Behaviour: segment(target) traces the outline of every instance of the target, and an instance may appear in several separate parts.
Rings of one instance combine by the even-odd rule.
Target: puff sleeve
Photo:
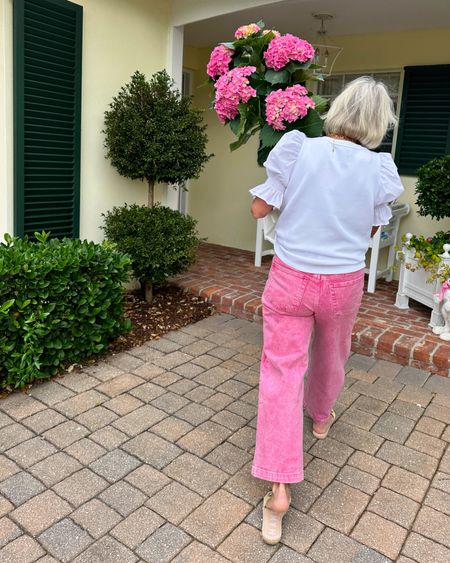
[[[306,137],[304,133],[294,130],[284,135],[270,153],[264,164],[267,175],[267,180],[263,183],[249,190],[252,196],[261,198],[268,204],[280,210],[283,199],[284,192],[288,184],[292,170],[299,154],[304,140]]]
[[[379,153],[380,163],[380,178],[379,189],[375,199],[374,217],[373,226],[379,226],[388,224],[392,216],[391,210],[388,204],[395,200],[403,193],[404,189],[402,184],[395,164],[390,153]]]

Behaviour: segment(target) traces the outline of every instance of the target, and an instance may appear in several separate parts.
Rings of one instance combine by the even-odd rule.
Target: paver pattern
[[[282,542],[276,546],[265,545],[260,538],[262,499],[269,485],[249,475],[255,436],[261,325],[222,313],[85,369],[32,387],[27,394],[15,393],[0,402],[0,563],[101,562],[214,563],[389,562],[443,563],[450,560],[450,379],[415,369],[355,354],[348,360],[346,385],[336,406],[337,420],[326,440],[318,441],[312,436],[310,419],[305,421],[305,481],[293,487],[292,507],[285,519]]]

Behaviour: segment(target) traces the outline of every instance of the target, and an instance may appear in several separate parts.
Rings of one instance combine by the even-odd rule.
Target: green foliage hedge
[[[417,204],[419,207],[419,214],[423,216],[430,216],[434,219],[438,220],[450,217],[450,155],[445,155],[435,158],[420,167],[417,174],[418,178],[416,185]]]
[[[36,243],[24,238],[15,238],[5,235],[5,243],[0,244],[0,387],[22,387],[27,383],[54,375],[65,363],[78,361],[87,356],[105,349],[109,340],[129,328],[129,322],[123,318],[123,282],[129,278],[130,262],[129,257],[115,250],[110,243],[96,244],[88,241],[50,239],[46,233],[36,233]]]
[[[196,228],[197,221],[165,206],[157,205],[150,207],[135,205],[115,207],[105,215],[105,225],[102,227],[108,239],[116,244],[117,248],[131,257],[134,275],[141,282],[164,283],[168,278],[185,270],[195,261],[197,248],[200,241]]]
[[[138,71],[133,74],[130,82],[123,87],[110,105],[110,109],[105,112],[105,144],[108,158],[121,175],[135,179],[139,178],[157,182],[181,183],[193,178],[198,178],[205,164],[213,155],[206,153],[207,137],[202,112],[193,107],[191,97],[184,97],[175,89],[173,81],[165,70],[156,73],[147,81],[145,75]]]

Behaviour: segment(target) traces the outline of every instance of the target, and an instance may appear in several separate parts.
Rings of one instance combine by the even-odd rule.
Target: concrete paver
[[[54,381],[34,385],[28,394],[18,392],[0,401],[0,561],[25,563],[137,561],[187,563],[278,563],[335,562],[372,563],[433,563],[450,560],[450,380],[418,370],[355,354],[348,361],[346,386],[335,408],[339,418],[326,440],[318,441],[311,435],[311,420],[305,419],[305,482],[292,487],[292,508],[285,517],[282,543],[269,547],[261,541],[262,498],[270,485],[251,476],[250,468],[255,436],[261,325],[227,315],[216,315],[202,321]]]

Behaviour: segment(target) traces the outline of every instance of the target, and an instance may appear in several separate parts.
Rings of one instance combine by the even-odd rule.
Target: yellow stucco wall
[[[208,126],[209,148],[217,156],[208,163],[200,179],[190,183],[189,211],[199,222],[199,231],[211,242],[251,250],[255,247],[255,225],[248,212],[250,200],[247,189],[264,180],[264,170],[256,165],[256,139],[231,154],[227,146],[233,139],[231,132],[219,123],[213,111],[207,110],[205,114]],[[334,67],[336,72],[354,71],[363,72],[401,69],[405,66],[416,65],[450,63],[450,29],[440,29],[357,35],[333,38],[334,43],[343,46],[344,50]],[[412,204],[412,212],[401,223],[401,234],[410,231],[417,233],[431,234],[440,229],[450,229],[450,219],[437,222],[417,215],[415,211],[414,177],[402,177],[406,192],[400,200]],[[185,47],[185,66],[194,70],[197,85],[203,83],[206,77],[204,70],[210,50]],[[208,108],[210,101],[208,87],[194,90],[196,105],[201,108]]]
[[[149,77],[152,73],[165,68],[170,11],[169,2],[165,0],[83,0],[77,0],[84,8],[83,69],[82,148],[80,237],[95,240],[103,238],[98,226],[101,222],[101,213],[125,202],[147,203],[147,190],[145,184],[127,179],[119,175],[104,157],[102,128],[104,112],[114,96],[137,69]]]
[[[81,182],[80,237],[97,241],[103,238],[99,226],[102,222],[101,213],[125,202],[146,203],[147,187],[139,181],[132,181],[120,176],[104,157],[103,138],[102,132],[104,113],[112,99],[135,71],[139,70],[148,76],[166,67],[168,37],[170,17],[170,0],[74,0],[83,7],[82,139],[81,144]],[[12,122],[10,118],[12,112],[12,0],[0,0],[0,29],[3,33],[0,46],[4,45],[7,51],[0,59],[0,75],[6,79],[2,84],[7,86],[0,98],[0,109],[7,117],[6,129],[2,128],[0,139],[0,149],[5,157],[0,178],[3,196],[0,202],[0,231],[12,231]],[[162,195],[158,189],[157,197]]]

